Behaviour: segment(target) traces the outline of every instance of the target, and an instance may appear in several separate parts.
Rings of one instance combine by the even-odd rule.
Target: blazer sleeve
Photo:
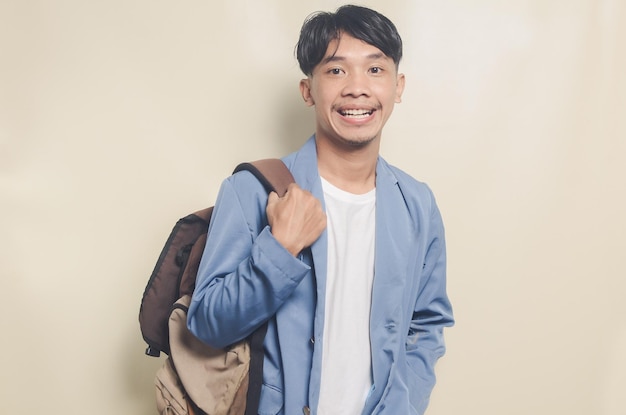
[[[436,381],[434,368],[437,361],[445,352],[443,328],[454,324],[452,309],[446,290],[446,251],[443,222],[431,192],[431,211],[430,218],[427,228],[427,238],[425,259],[422,267],[416,267],[421,274],[417,298],[406,344],[408,365],[413,371],[414,384],[411,391],[411,403],[418,414],[423,414],[428,405],[431,393]]]
[[[225,180],[220,189],[213,213],[205,247],[199,268],[196,284],[188,314],[188,327],[194,335],[214,347],[225,347],[246,337],[265,321],[272,317],[311,268],[293,256],[277,242],[271,233],[265,217],[266,193],[256,179],[248,172],[241,172]]]

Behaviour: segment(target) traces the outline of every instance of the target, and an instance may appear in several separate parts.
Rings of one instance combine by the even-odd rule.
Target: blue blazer
[[[223,181],[216,203],[208,239],[200,266],[197,283],[188,315],[188,326],[197,337],[216,347],[224,347],[246,337],[265,321],[269,323],[265,343],[265,358],[259,415],[301,414],[306,406],[315,415],[319,396],[325,295],[327,238],[325,233],[308,249],[295,258],[274,239],[268,227],[265,212],[267,194],[258,181],[248,172],[239,172]],[[430,189],[379,157],[376,170],[376,257],[370,321],[373,385],[366,401],[363,414],[423,414],[435,381],[434,364],[444,353],[443,327],[453,325],[452,309],[446,293],[446,262],[444,230],[440,214]],[[315,139],[313,135],[300,150],[283,159],[299,185],[323,202],[323,192],[318,171]]]

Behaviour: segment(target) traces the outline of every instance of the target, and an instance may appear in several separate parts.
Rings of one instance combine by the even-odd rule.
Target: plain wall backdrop
[[[312,11],[337,9],[340,1],[163,1],[0,0],[0,320],[1,412],[15,414],[102,414],[147,415],[155,413],[153,377],[162,360],[145,356],[137,318],[142,293],[164,241],[177,217],[212,204],[222,181],[240,161],[284,155],[299,147],[313,131],[313,111],[304,105],[297,89],[300,74],[293,53],[301,23]],[[397,24],[406,45],[401,68],[407,79],[406,91],[383,135],[383,157],[432,186],[444,216],[448,238],[449,290],[458,324],[446,332],[448,352],[437,367],[438,378],[428,415],[555,415],[622,415],[626,413],[626,266],[624,260],[626,225],[626,4],[621,0],[473,0],[373,0],[359,2],[383,12]]]

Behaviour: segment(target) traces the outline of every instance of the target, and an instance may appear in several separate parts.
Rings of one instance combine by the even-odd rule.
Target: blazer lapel
[[[374,284],[372,297],[370,329],[372,342],[373,372],[375,386],[385,384],[399,348],[398,343],[406,338],[400,332],[405,319],[401,316],[408,275],[411,271],[416,254],[409,251],[415,248],[416,231],[414,221],[412,220],[396,178],[383,160],[379,158],[377,169],[376,190],[376,251]]]

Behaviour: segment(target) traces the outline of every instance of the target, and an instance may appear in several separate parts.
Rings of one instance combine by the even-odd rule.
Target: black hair
[[[335,13],[325,12],[318,12],[311,15],[306,19],[302,27],[298,43],[296,47],[296,56],[302,71],[307,76],[311,75],[315,66],[321,62],[331,41],[339,39],[343,32],[355,38],[365,42],[378,48],[398,66],[402,57],[402,40],[395,26],[388,18],[377,12],[368,8],[352,5],[346,5],[339,8]]]

